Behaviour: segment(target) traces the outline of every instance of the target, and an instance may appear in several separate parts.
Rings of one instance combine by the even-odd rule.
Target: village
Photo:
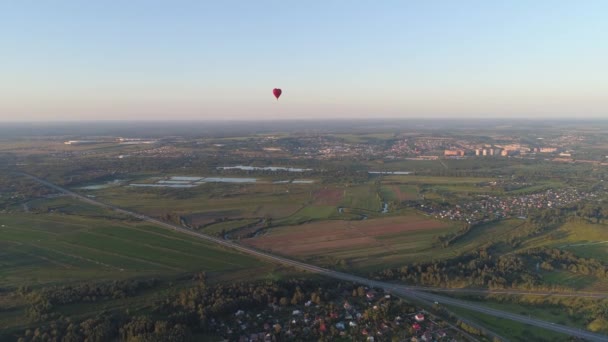
[[[518,218],[525,219],[529,214],[533,210],[564,207],[591,198],[596,197],[596,194],[582,191],[572,188],[566,188],[562,189],[549,189],[542,192],[531,194],[511,196],[477,195],[474,200],[467,201],[457,204],[450,208],[445,208],[437,204],[431,203],[416,204],[417,208],[422,211],[437,218],[451,220],[464,221],[471,224],[498,219],[511,218]]]
[[[225,319],[212,321],[211,328],[213,332],[230,341],[252,342],[258,341],[307,340],[323,338],[362,341],[388,341],[392,340],[407,341],[453,341],[460,340],[458,332],[446,322],[403,301],[396,297],[381,291],[361,287],[350,293],[344,292],[338,300],[328,303],[310,300],[303,305],[292,305],[270,304],[266,310],[254,310],[238,309],[232,316]]]

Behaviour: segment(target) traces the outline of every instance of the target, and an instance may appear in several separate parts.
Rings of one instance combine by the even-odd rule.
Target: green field
[[[571,251],[581,257],[597,259],[604,262],[608,262],[608,224],[590,223],[584,220],[573,219],[567,222],[555,231],[529,240],[524,244],[524,248],[541,247],[547,247],[558,248]]]
[[[313,221],[324,220],[332,218],[337,218],[338,216],[337,208],[332,206],[306,206],[293,214],[287,217],[273,221],[273,224],[278,226],[285,225],[294,225],[301,224],[307,222]]]
[[[573,288],[576,289],[583,289],[588,288],[596,283],[598,280],[596,277],[579,274],[575,274],[567,271],[561,271],[544,271],[541,273],[543,281],[544,282],[550,285],[554,285]]]
[[[418,187],[414,185],[395,184],[387,182],[383,182],[380,189],[380,194],[382,199],[386,201],[392,201],[399,202],[407,200],[414,200],[418,198]]]
[[[39,212],[58,212],[71,215],[80,215],[104,217],[110,214],[109,210],[98,206],[94,206],[66,196],[59,197],[48,199],[44,198],[32,200],[25,203],[25,204],[30,211]]]
[[[500,336],[507,338],[510,341],[520,341],[524,342],[533,341],[545,342],[564,341],[570,341],[570,337],[566,335],[561,334],[509,320],[502,319],[476,312],[474,312],[455,307],[448,307],[450,311],[465,319],[470,320],[481,325]]]
[[[433,176],[405,175],[392,175],[384,177],[386,181],[390,181],[398,183],[409,184],[416,184],[439,185],[450,185],[471,184],[471,185],[482,182],[486,182],[494,180],[493,178],[483,177],[455,177]]]
[[[468,251],[483,245],[486,245],[505,240],[510,236],[518,231],[525,223],[525,221],[518,219],[508,219],[484,224],[473,227],[467,234],[460,238],[453,244],[452,248]]]
[[[285,217],[292,214],[311,201],[312,192],[315,185],[303,184],[278,185],[272,184],[227,184],[207,183],[194,188],[184,189],[148,189],[128,187],[115,187],[90,192],[99,199],[112,204],[135,211],[158,217],[168,213],[174,213],[185,216],[192,215],[204,215],[208,212],[212,217],[214,212],[226,212],[230,211],[234,214],[226,218],[235,219],[262,217]]]
[[[349,208],[377,212],[381,210],[382,204],[376,186],[372,184],[364,184],[345,188],[343,200],[339,206]]]
[[[0,286],[18,286],[22,284],[35,284],[65,282],[94,278],[99,279],[123,278],[147,274],[173,274],[199,270],[214,272],[243,269],[262,266],[261,262],[244,255],[224,249],[186,235],[138,222],[69,215],[37,214],[5,214],[0,217]]]

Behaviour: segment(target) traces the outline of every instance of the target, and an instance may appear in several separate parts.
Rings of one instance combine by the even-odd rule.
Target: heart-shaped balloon
[[[273,90],[273,94],[276,98],[278,100],[282,93],[282,90],[278,88],[274,88]]]

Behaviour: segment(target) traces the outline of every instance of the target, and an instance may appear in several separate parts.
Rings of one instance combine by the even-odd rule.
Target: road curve
[[[507,319],[580,338],[596,341],[608,341],[608,336],[599,334],[584,330],[556,324],[522,315],[511,313],[456,299],[425,292],[419,287],[406,286],[373,280],[316,266],[263,252],[228,241],[190,230],[181,226],[168,223],[140,214],[116,207],[81,195],[29,174],[20,172],[19,174],[23,175],[51,188],[87,203],[111,209],[124,214],[173,230],[212,242],[251,255],[285,265],[291,266],[314,273],[328,276],[337,279],[359,283],[369,286],[383,289],[410,299],[419,299],[458,307],[500,318]],[[434,287],[432,291],[438,291]]]

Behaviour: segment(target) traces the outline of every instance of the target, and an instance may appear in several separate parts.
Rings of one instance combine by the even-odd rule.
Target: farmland
[[[525,248],[539,247],[543,246],[547,247],[558,248],[575,252],[576,254],[587,258],[591,257],[608,262],[608,225],[604,224],[591,223],[583,220],[572,220],[565,223],[553,232],[547,234],[530,240],[525,244]]]
[[[112,219],[106,219],[69,215],[39,215],[10,214],[0,216],[0,234],[2,241],[0,272],[0,286],[19,286],[23,284],[41,284],[90,279],[94,274],[97,279],[108,279],[123,278],[153,274],[174,274],[197,270],[220,272],[262,266],[260,262],[200,241],[196,241],[176,232],[172,232],[141,223]]]
[[[278,132],[226,134],[191,132],[187,135],[155,137],[150,144],[123,144],[114,137],[99,137],[100,143],[64,145],[64,137],[0,141],[0,271],[0,307],[0,325],[20,328],[36,324],[36,319],[50,323],[45,311],[33,316],[30,311],[39,304],[31,292],[87,283],[102,288],[119,280],[131,284],[152,279],[151,285],[124,298],[111,296],[55,306],[52,311],[81,320],[108,311],[122,314],[128,307],[134,310],[126,315],[150,315],[153,302],[197,285],[203,277],[209,284],[238,284],[240,280],[289,281],[292,276],[311,276],[274,265],[74,199],[18,175],[23,172],[51,181],[89,198],[213,236],[305,262],[376,279],[421,286],[542,291],[607,291],[608,217],[605,179],[608,174],[598,154],[594,163],[554,162],[558,152],[549,155],[537,152],[539,145],[575,141],[569,148],[593,157],[598,151],[587,142],[549,130],[544,143],[528,132],[466,130],[456,134],[445,131],[387,130],[344,132],[337,129],[336,133]],[[530,313],[580,328],[601,324],[601,300],[592,308],[588,304],[523,305],[510,298],[499,304],[509,311]],[[515,340],[543,334],[524,326],[502,325],[493,318],[457,312]],[[521,149],[512,156],[475,156],[474,149],[514,145]],[[443,156],[445,149],[465,149],[466,155],[457,159]],[[273,304],[294,301],[292,292],[270,300]],[[189,307],[188,295],[175,301]],[[593,137],[605,147],[604,136]],[[228,302],[230,316],[235,312]]]
[[[272,228],[265,235],[241,241],[245,244],[280,254],[293,256],[305,259],[318,260],[322,263],[329,262],[340,262],[354,268],[365,268],[389,264],[397,262],[403,262],[430,257],[433,249],[433,236],[453,231],[455,227],[444,222],[427,218],[413,213],[404,216],[400,216],[365,220],[347,221],[338,220],[310,223],[294,226]]]

